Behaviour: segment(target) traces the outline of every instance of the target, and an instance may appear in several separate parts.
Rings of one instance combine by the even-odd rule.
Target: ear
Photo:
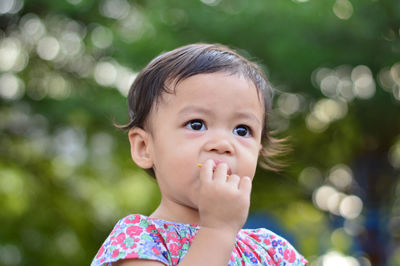
[[[153,167],[153,161],[151,156],[150,149],[151,141],[149,133],[144,130],[136,127],[132,129],[131,128],[128,134],[130,143],[131,151],[131,156],[134,162],[141,168],[148,169]]]

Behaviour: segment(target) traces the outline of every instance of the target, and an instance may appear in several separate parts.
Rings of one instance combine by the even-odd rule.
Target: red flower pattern
[[[92,266],[105,265],[109,266],[118,259],[147,259],[159,261],[166,265],[177,265],[186,253],[196,234],[200,226],[177,223],[174,223],[138,215],[131,215],[119,221],[108,238],[101,247],[91,264]],[[298,266],[307,264],[307,262],[291,245],[282,238],[271,232],[265,229],[250,229],[246,230],[241,230],[238,235],[229,262],[228,266],[239,265],[294,265]]]

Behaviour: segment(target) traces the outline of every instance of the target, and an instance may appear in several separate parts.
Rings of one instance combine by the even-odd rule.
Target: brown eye
[[[236,127],[235,127],[233,131],[233,133],[237,135],[242,137],[246,137],[250,136],[251,131],[249,127],[245,125],[240,125]]]
[[[192,120],[187,123],[186,123],[185,127],[189,129],[198,131],[203,130],[207,129],[206,128],[204,122],[200,120]]]

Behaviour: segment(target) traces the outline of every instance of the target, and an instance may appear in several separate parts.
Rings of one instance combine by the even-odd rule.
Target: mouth
[[[215,164],[215,166],[213,168],[213,173],[215,170],[217,165],[221,163],[224,163],[224,161],[220,160],[214,160]],[[228,165],[227,175],[231,175],[232,173],[232,171]],[[198,168],[202,168],[203,164],[199,163],[197,165]]]

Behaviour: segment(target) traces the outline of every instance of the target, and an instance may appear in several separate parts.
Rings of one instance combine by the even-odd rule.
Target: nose
[[[205,147],[206,151],[210,152],[214,152],[219,154],[223,154],[232,155],[234,152],[234,147],[232,142],[229,137],[224,134],[213,134],[209,139],[205,145]]]

